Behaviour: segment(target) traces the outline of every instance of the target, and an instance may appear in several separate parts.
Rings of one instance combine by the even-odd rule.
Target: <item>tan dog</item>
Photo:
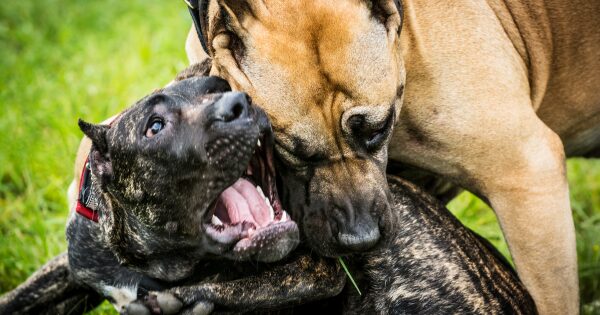
[[[384,177],[381,171],[386,158],[436,174],[485,198],[497,213],[520,276],[532,294],[542,314],[572,314],[578,312],[578,290],[574,231],[565,172],[565,156],[600,156],[600,1],[590,0],[524,2],[515,0],[451,1],[405,0],[403,21],[393,1],[263,0],[210,0],[205,18],[205,37],[213,62],[212,73],[226,78],[235,89],[247,91],[270,114],[276,133],[279,152],[305,196],[296,206],[304,203],[304,225],[313,246],[328,256],[369,247],[379,238],[376,214],[388,205],[370,203],[384,192]],[[194,63],[206,58],[193,28],[187,42],[188,58]],[[389,113],[399,114],[387,153],[380,145],[387,142]],[[373,149],[369,141],[377,140]]]

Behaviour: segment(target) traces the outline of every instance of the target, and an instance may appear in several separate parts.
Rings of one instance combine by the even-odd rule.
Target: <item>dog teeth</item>
[[[259,138],[257,141],[257,146],[260,147],[261,147],[261,143]]]
[[[260,186],[257,185],[256,188],[259,194],[262,198],[266,199],[266,198]]]
[[[213,215],[211,219],[211,223],[214,225],[223,225],[222,221],[215,215]]]
[[[269,204],[270,217],[270,221],[273,221],[275,216],[273,207]]]
[[[264,195],[261,188],[258,186],[257,185],[257,189],[259,193],[264,199],[266,204],[268,205],[269,209],[270,217],[270,221],[273,221],[275,216],[274,211],[274,210],[268,197],[264,196]]]
[[[288,220],[288,216],[286,211],[283,211],[283,213],[280,219],[281,222],[284,222]]]

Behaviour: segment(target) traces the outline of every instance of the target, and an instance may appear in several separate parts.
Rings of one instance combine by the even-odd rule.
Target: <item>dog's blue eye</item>
[[[150,138],[157,134],[159,132],[164,128],[164,123],[162,120],[158,119],[157,119],[150,122],[149,126],[146,131],[146,137]]]

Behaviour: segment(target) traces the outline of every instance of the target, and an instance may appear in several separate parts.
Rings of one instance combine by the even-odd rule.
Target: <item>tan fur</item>
[[[267,110],[282,141],[290,137],[307,139],[313,150],[328,150],[329,155],[351,155],[336,138],[342,112],[354,107],[380,106],[392,97],[393,86],[402,84],[406,64],[406,86],[404,104],[389,149],[389,158],[437,173],[487,198],[498,215],[520,275],[534,297],[542,314],[572,314],[578,311],[577,275],[574,233],[564,166],[564,155],[583,155],[600,146],[600,2],[591,0],[530,2],[507,0],[434,2],[422,0],[406,0],[405,20],[399,45],[388,45],[395,38],[377,36],[373,25],[367,21],[360,1],[284,1],[247,1],[254,9],[254,16],[237,12],[232,15],[243,17],[234,32],[243,38],[245,52],[231,52],[224,41],[214,41],[214,73],[227,77],[234,87],[248,91]],[[201,54],[193,29],[188,39],[188,56],[193,59]],[[219,23],[213,23],[209,36],[218,33]],[[236,53],[241,56],[239,65],[233,58]]]
[[[396,88],[403,75],[400,67],[396,66],[400,60],[398,53],[390,49],[386,54],[376,53],[383,43],[359,35],[366,29],[385,34],[385,28],[369,19],[368,12],[360,2],[341,2],[333,8],[329,1],[293,1],[284,3],[267,3],[269,10],[263,16],[258,13],[261,24],[248,18],[238,26],[242,32],[252,34],[253,45],[247,48],[247,59],[253,62],[242,62],[243,79],[229,80],[234,88],[250,92],[254,100],[269,112],[284,109],[293,112],[288,115],[271,115],[276,131],[302,138],[317,150],[335,154],[352,154],[351,150],[336,145],[336,136],[340,131],[338,127],[339,117],[345,110],[359,106],[370,106],[385,105],[381,112],[386,113],[394,99]],[[216,49],[215,60],[224,64],[234,64],[227,49]],[[371,55],[381,55],[382,61],[378,67],[362,57]],[[346,22],[347,16],[356,16],[350,29]],[[287,82],[302,82],[291,86]],[[280,80],[272,80],[268,77],[283,78]],[[277,30],[287,30],[292,32],[277,32]],[[387,93],[372,93],[373,90]],[[339,60],[350,60],[341,64]],[[289,132],[285,130],[296,130],[299,132]],[[379,111],[376,116],[384,116]],[[307,14],[296,14],[303,11]],[[280,138],[284,143],[286,138]]]

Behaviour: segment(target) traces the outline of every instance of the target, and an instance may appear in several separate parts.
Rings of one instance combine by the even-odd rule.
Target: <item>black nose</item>
[[[214,105],[213,118],[215,121],[219,121],[227,123],[233,122],[239,119],[248,117],[248,113],[250,104],[247,94],[239,92],[229,92],[222,95],[222,96]]]
[[[340,229],[337,238],[341,246],[351,251],[357,252],[366,251],[376,245],[380,238],[380,232],[378,226],[370,216],[364,216],[355,219],[353,223],[349,225],[347,221],[345,225],[340,225]]]

